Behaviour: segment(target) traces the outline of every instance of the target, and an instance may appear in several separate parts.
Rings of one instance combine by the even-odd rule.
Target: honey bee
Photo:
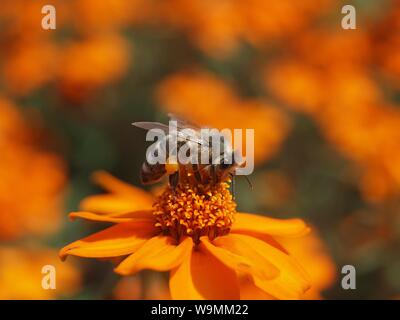
[[[156,122],[133,122],[134,126],[147,130],[157,129],[162,131],[165,135],[165,139],[155,142],[154,150],[156,154],[165,153],[166,155],[164,163],[150,161],[147,155],[140,172],[140,179],[143,184],[151,184],[160,181],[164,176],[168,176],[170,186],[175,189],[180,182],[188,182],[200,184],[218,183],[227,180],[229,177],[234,182],[235,169],[243,165],[241,158],[232,148],[230,144],[218,130],[211,130],[212,135],[208,136],[203,135],[199,126],[191,124],[169,113],[170,121],[176,121],[176,130],[170,132],[170,127],[162,123]],[[196,161],[190,161],[182,162],[177,155],[179,152],[188,147],[196,147],[197,159],[202,158],[208,160],[203,163]],[[219,140],[221,146],[216,154],[213,146],[213,142]],[[176,140],[176,146],[171,148],[169,142],[173,136]]]

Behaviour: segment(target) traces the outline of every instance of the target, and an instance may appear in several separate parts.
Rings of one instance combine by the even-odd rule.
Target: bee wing
[[[145,130],[159,129],[163,131],[167,134],[169,134],[169,128],[167,125],[157,122],[135,122],[131,124]],[[207,141],[205,141],[199,137],[195,137],[184,132],[177,130],[177,137],[180,139],[188,141],[194,142],[201,145],[208,145]],[[178,125],[178,129],[183,129],[183,128]],[[197,130],[193,128],[197,133],[198,128]],[[190,127],[184,127],[185,129]]]
[[[166,125],[158,122],[135,122],[131,124],[137,127],[145,130],[160,129],[166,133],[168,133],[169,129],[170,128]]]
[[[195,132],[198,133],[200,132],[201,128],[201,127],[196,124],[192,123],[173,113],[168,113],[170,120],[176,121],[178,129],[191,129]],[[190,140],[191,141],[196,142],[204,147],[209,146],[209,141],[203,138],[202,138],[199,133],[198,136],[196,137],[190,136],[186,137],[186,140]],[[180,132],[181,137],[184,138],[185,134],[184,132]]]
[[[168,113],[168,117],[172,120],[177,122],[177,126],[182,129],[189,128],[197,131],[201,129],[201,127],[196,124],[192,123],[173,113]]]

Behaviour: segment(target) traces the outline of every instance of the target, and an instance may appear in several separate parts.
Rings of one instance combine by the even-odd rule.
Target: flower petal
[[[80,207],[83,211],[87,211],[107,214],[131,211],[151,209],[154,199],[152,195],[141,189],[117,179],[105,171],[98,171],[93,174],[93,180],[99,185],[112,194],[105,194],[90,196],[86,198],[81,202]]]
[[[231,251],[221,247],[216,246],[208,240],[208,237],[202,237],[201,240],[204,246],[204,248],[228,267],[234,270],[238,273],[241,273],[253,276],[254,275],[267,279],[271,279],[278,276],[280,272],[278,269],[267,260],[259,255],[259,254],[250,248],[246,248],[245,252],[241,252],[240,250],[236,250],[235,253]]]
[[[301,266],[297,263],[295,259],[274,247],[256,238],[250,236],[239,234],[230,234],[227,236],[219,237],[214,240],[214,244],[239,255],[247,256],[254,258],[261,257],[260,261],[268,260],[273,265],[281,272],[277,277],[270,279],[261,277],[257,274],[253,274],[253,280],[255,285],[271,295],[279,299],[298,299],[309,287],[309,280],[307,275]]]
[[[129,196],[114,194],[103,194],[99,195],[88,196],[80,202],[80,209],[84,211],[88,211],[100,213],[104,214],[125,212],[132,211],[140,210],[151,209],[152,205],[152,201],[148,199],[134,196]]]
[[[159,271],[167,271],[177,267],[182,262],[185,257],[189,255],[193,247],[193,243],[191,238],[187,238],[179,244],[177,245],[174,240],[170,237],[162,235],[159,235],[148,240],[134,253],[121,262],[114,271],[122,275],[131,275],[143,269],[149,269]]]
[[[255,286],[253,281],[247,277],[245,278],[240,279],[240,299],[243,300],[276,300],[276,298],[265,292],[256,286]]]
[[[174,299],[181,299],[185,300],[192,299],[240,299],[238,281],[235,271],[227,267],[205,249],[201,243],[195,250],[192,250],[191,254],[186,256],[182,263],[175,269],[171,272],[170,279],[170,285],[171,297]]]
[[[308,233],[310,229],[306,225],[303,220],[299,219],[276,219],[263,216],[245,213],[236,213],[235,220],[231,229],[231,232],[236,233],[253,233],[266,234],[274,236],[288,236],[293,237],[302,236]]]
[[[154,198],[150,194],[145,191],[130,184],[124,182],[116,178],[110,174],[104,171],[98,171],[93,174],[92,178],[95,182],[106,190],[118,194],[124,194],[132,196],[136,195],[136,197],[141,198],[145,198],[152,202]]]
[[[120,214],[104,215],[83,211],[73,212],[69,214],[69,217],[72,221],[76,218],[80,218],[91,221],[104,222],[120,223],[127,222],[135,220],[140,220],[153,221],[154,223],[154,218],[151,211],[138,211],[122,213]]]
[[[159,232],[154,226],[154,223],[149,221],[137,221],[133,222],[121,223],[74,242],[66,246],[60,250],[59,254],[62,259],[65,259],[67,255],[73,255],[82,257],[99,258],[106,257],[104,258],[121,256],[130,254],[139,248],[145,241]]]

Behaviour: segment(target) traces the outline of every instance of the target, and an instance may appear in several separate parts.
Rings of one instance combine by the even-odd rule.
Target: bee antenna
[[[249,185],[250,189],[253,190],[253,186],[250,180],[246,174],[245,176],[244,176]]]

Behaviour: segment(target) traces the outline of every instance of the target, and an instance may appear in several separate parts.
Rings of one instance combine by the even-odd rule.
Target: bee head
[[[233,153],[232,151],[231,158],[230,156],[231,161],[220,161],[222,162],[218,165],[220,172],[221,170],[224,174],[223,175],[230,173],[233,174],[236,168],[240,167],[243,163],[241,155],[238,152],[234,151]]]

